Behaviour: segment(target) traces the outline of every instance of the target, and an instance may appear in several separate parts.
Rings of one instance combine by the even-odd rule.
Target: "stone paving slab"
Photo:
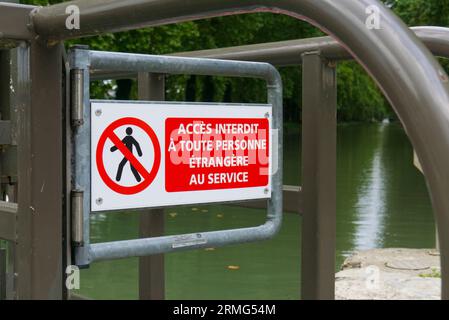
[[[353,299],[384,300],[433,300],[440,299],[441,286],[440,269],[440,256],[432,249],[393,249],[376,249],[358,252],[345,260],[341,271],[336,274],[336,299],[341,300]]]

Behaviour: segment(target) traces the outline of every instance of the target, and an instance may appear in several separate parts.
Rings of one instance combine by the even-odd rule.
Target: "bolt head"
[[[102,111],[103,110],[99,109],[95,111],[95,115],[99,117],[100,116],[102,115]]]
[[[103,201],[103,199],[102,198],[98,198],[97,200],[96,198],[96,204],[98,205],[102,205]]]

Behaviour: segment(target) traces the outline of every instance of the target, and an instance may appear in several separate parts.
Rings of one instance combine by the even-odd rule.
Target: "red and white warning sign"
[[[193,104],[92,102],[92,204],[92,211],[99,211],[157,207],[191,204],[236,201],[269,198],[271,194],[272,150],[271,105],[237,105]]]

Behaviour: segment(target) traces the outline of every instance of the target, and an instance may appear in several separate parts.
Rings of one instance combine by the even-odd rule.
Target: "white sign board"
[[[157,207],[192,204],[235,201],[270,198],[271,194],[272,148],[271,126],[272,106],[266,105],[178,104],[174,103],[114,102],[101,101],[91,103],[92,113],[91,146],[92,150],[91,173],[92,211],[99,211]]]

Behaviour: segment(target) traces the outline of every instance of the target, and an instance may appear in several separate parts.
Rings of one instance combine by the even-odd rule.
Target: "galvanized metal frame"
[[[74,190],[83,192],[83,206],[82,214],[84,218],[83,239],[75,249],[75,262],[79,265],[87,265],[95,261],[144,256],[214,246],[220,246],[268,239],[272,237],[279,231],[282,219],[282,113],[282,82],[278,71],[271,65],[264,63],[226,61],[207,59],[170,57],[106,52],[91,51],[80,48],[74,48],[70,53],[70,58],[72,70],[83,70],[84,77],[77,77],[78,81],[73,83],[73,91],[76,96],[83,87],[83,98],[73,99],[77,101],[84,101],[82,108],[83,119],[78,119],[74,127]],[[272,193],[268,205],[267,221],[264,225],[256,227],[208,232],[201,232],[191,235],[180,235],[90,244],[89,233],[90,205],[90,118],[89,73],[90,69],[113,70],[126,70],[136,72],[146,72],[168,74],[189,74],[260,78],[267,81],[268,101],[273,107],[272,127],[277,133],[275,147],[273,151],[273,158],[277,165],[277,169],[272,175]],[[172,245],[184,237],[191,237],[205,239],[200,243],[179,247]],[[82,106],[71,106],[79,109]],[[78,111],[71,114],[82,114]]]

